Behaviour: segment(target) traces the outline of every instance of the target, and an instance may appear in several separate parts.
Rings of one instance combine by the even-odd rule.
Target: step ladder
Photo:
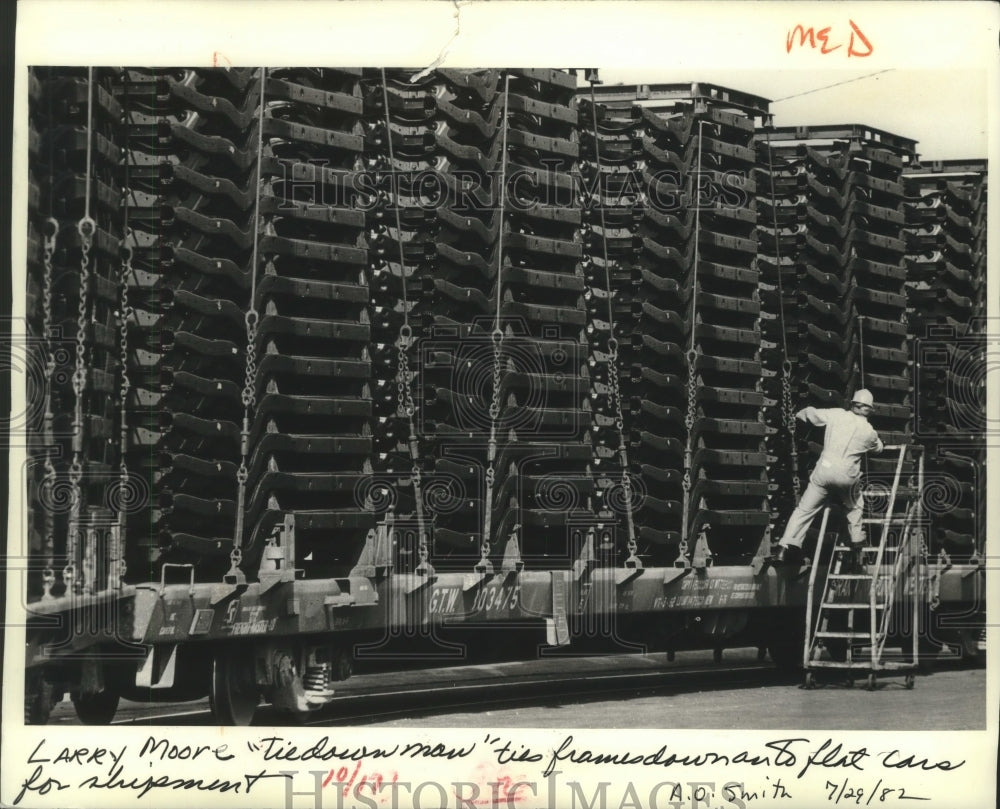
[[[904,674],[906,688],[913,688],[918,661],[918,631],[920,588],[920,563],[925,529],[922,502],[924,475],[924,448],[906,444],[885,446],[885,451],[899,451],[892,482],[865,479],[862,492],[865,502],[862,522],[867,534],[866,542],[854,547],[849,536],[836,536],[820,597],[816,599],[819,563],[810,569],[806,619],[806,643],[804,650],[805,687],[814,688],[817,672],[825,669],[846,670],[848,685],[853,685],[856,675],[866,674],[867,689],[874,690],[879,673]],[[895,659],[885,651],[889,636],[907,641],[900,646],[910,648],[908,655],[901,651]],[[829,507],[823,513],[815,557],[818,563],[826,538]],[[823,659],[824,649],[830,659]]]

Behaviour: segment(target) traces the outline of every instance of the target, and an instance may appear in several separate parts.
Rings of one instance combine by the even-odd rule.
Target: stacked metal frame
[[[114,585],[120,574],[109,569],[108,557],[118,555],[108,540],[115,512],[143,497],[121,473],[120,398],[122,344],[118,318],[121,296],[121,107],[113,95],[118,72],[110,69],[36,68],[29,72],[29,153],[33,161],[29,178],[28,262],[34,276],[28,282],[26,362],[30,362],[40,404],[38,430],[32,430],[27,470],[33,529],[38,532],[43,564],[32,567],[31,591],[46,594],[92,592]]]
[[[418,561],[462,569],[499,561],[513,537],[522,560],[537,568],[568,568],[595,529],[605,559],[668,565],[698,554],[737,565],[759,553],[770,526],[785,519],[820,447],[818,436],[791,418],[803,405],[838,406],[859,386],[874,391],[873,423],[887,443],[932,443],[926,475],[953,482],[955,495],[935,514],[933,545],[956,555],[982,551],[986,164],[918,165],[913,141],[863,126],[767,128],[767,100],[706,84],[581,88],[574,73],[554,70],[396,71],[329,69],[32,69],[29,84],[28,360],[45,403],[29,452],[30,545],[44,558],[33,594],[110,587],[115,578],[149,579],[165,561],[193,564],[200,579],[216,577],[235,562],[250,572],[284,513],[296,514],[297,563],[315,577],[349,570],[380,524],[393,524],[398,570],[414,570]],[[869,481],[891,474],[891,460],[872,458]],[[948,343],[936,362],[921,353],[935,341]]]
[[[565,565],[569,557],[563,524],[580,508],[589,508],[589,452],[584,451],[586,393],[582,330],[585,322],[578,229],[580,218],[573,175],[577,156],[573,74],[547,70],[439,71],[425,75],[393,71],[387,78],[391,131],[382,148],[394,147],[396,177],[404,230],[406,274],[419,277],[411,295],[417,401],[416,417],[424,466],[426,515],[433,524],[432,560],[436,567],[468,566],[504,550],[511,535],[521,542],[520,552],[539,563]],[[400,263],[398,241],[387,248],[388,262]],[[393,214],[382,227],[395,228]]]
[[[244,71],[128,72],[121,91],[127,119],[130,186],[125,212],[132,231],[135,322],[132,403],[136,428],[130,458],[153,484],[154,498],[145,525],[160,550],[159,561],[196,562],[204,575],[224,567],[237,535],[246,566],[255,566],[264,543],[285,511],[296,512],[300,551],[307,558],[317,537],[324,541],[313,558],[318,566],[350,563],[356,542],[329,543],[330,533],[365,532],[374,520],[353,500],[358,478],[370,471],[370,410],[364,219],[345,204],[329,204],[329,196],[351,194],[363,144],[356,76],[320,71]]]
[[[761,309],[763,384],[765,405],[762,411],[766,434],[765,446],[769,459],[769,508],[772,524],[781,525],[788,518],[805,484],[800,466],[796,440],[799,378],[810,373],[811,364],[800,365],[798,331],[799,314],[796,289],[798,256],[807,232],[807,177],[804,158],[786,150],[780,153],[770,146],[769,127],[757,136],[758,163],[755,174],[758,188],[758,253],[756,262]]]
[[[887,444],[907,443],[912,439],[911,344],[905,313],[902,170],[915,156],[915,142],[868,127],[852,126],[778,128],[762,133],[758,141],[764,169],[775,181],[774,207],[768,200],[770,221],[762,217],[761,228],[767,235],[770,256],[760,264],[782,274],[770,273],[765,301],[785,324],[785,339],[797,383],[790,409],[775,413],[775,425],[790,433],[791,413],[805,406],[840,407],[856,388],[870,388],[877,403],[871,422]],[[787,483],[789,473],[802,487],[823,445],[819,435],[805,424],[796,429],[796,468],[783,471]],[[869,487],[877,491],[890,485],[894,467],[892,459],[866,458],[865,470]],[[794,498],[778,489],[775,502],[779,522],[786,517]]]
[[[599,519],[595,553],[620,562],[634,553],[647,565],[675,558],[679,535],[665,526],[636,524],[635,514],[669,500],[680,482],[675,470],[666,470],[631,451],[630,440],[642,415],[680,423],[684,415],[657,393],[658,371],[632,362],[632,334],[637,321],[655,322],[665,329],[678,326],[678,315],[636,295],[633,279],[640,277],[638,266],[642,242],[641,176],[646,167],[643,120],[640,107],[596,102],[596,94],[579,96],[579,123],[581,147],[581,191],[584,196],[583,224],[584,270],[587,292],[590,386],[594,464],[597,487],[595,503]],[[632,375],[647,377],[647,397],[626,395],[639,382]],[[669,428],[656,431],[669,434]]]
[[[502,100],[507,117],[500,133],[507,150],[503,168],[502,245],[498,243],[499,272],[490,295],[496,308],[493,338],[501,328],[499,379],[495,377],[492,403],[497,409],[497,450],[492,509],[492,535],[485,535],[502,553],[513,536],[525,562],[534,567],[566,568],[579,552],[577,524],[590,522],[594,508],[593,452],[589,436],[591,422],[587,364],[585,287],[582,268],[581,207],[578,193],[579,149],[576,102],[577,76],[571,71],[544,69],[514,69],[504,76]]]
[[[244,544],[259,550],[286,512],[295,514],[297,555],[310,575],[342,571],[355,561],[360,546],[377,519],[378,505],[365,489],[372,472],[372,384],[369,255],[362,193],[367,192],[361,70],[286,68],[265,71],[259,170],[256,279],[253,306],[259,320],[253,337],[255,356],[250,420]]]
[[[989,332],[986,319],[986,223],[987,167],[985,161],[944,161],[909,167],[905,173],[908,317],[915,342],[915,399],[917,436],[925,445],[933,473],[928,482],[927,510],[932,521],[928,547],[935,553],[943,551],[954,559],[983,555],[985,545],[985,388]]]
[[[767,530],[768,462],[760,413],[764,405],[758,274],[753,267],[757,249],[753,138],[758,121],[768,112],[766,100],[708,84],[602,88],[596,99],[621,116],[627,113],[641,121],[642,156],[622,177],[641,189],[641,219],[624,207],[623,215],[635,224],[636,239],[627,278],[622,270],[612,277],[620,313],[631,313],[630,338],[619,352],[621,388],[631,408],[627,422],[630,460],[637,478],[634,520],[643,553],[654,563],[667,563],[694,553],[709,553],[718,562],[747,561],[758,552]],[[700,537],[708,536],[703,550],[693,549]]]
[[[256,138],[249,137],[256,115],[260,89],[248,70],[235,73],[126,69],[119,90],[125,128],[124,213],[129,230],[125,245],[131,252],[129,279],[129,404],[130,421],[129,466],[150,483],[151,496],[147,509],[129,522],[128,546],[134,550],[144,546],[149,564],[160,558],[174,562],[195,562],[207,576],[222,566],[231,546],[236,506],[236,467],[239,451],[238,413],[245,346],[243,316],[249,285],[247,267],[251,250],[252,184],[246,179],[256,171]]]

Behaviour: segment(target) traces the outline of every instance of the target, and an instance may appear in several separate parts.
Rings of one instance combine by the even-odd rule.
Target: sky
[[[723,70],[700,70],[696,74],[630,69],[602,69],[601,78],[605,84],[641,84],[706,82],[758,95],[772,100],[771,108],[776,126],[831,124],[863,124],[918,141],[918,151],[923,161],[954,159],[982,159],[987,157],[987,77],[985,71],[936,69],[932,70],[896,69],[869,75],[872,71],[745,70],[738,73],[729,68]]]

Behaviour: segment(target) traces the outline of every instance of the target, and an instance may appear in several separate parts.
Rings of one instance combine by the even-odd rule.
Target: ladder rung
[[[875,666],[870,659],[870,661],[846,663],[848,662],[826,661],[810,661],[806,667],[807,670],[815,668],[845,669],[864,670],[877,672],[890,671],[915,671],[918,667],[911,662],[903,663],[878,662]]]
[[[855,546],[853,547],[845,545],[839,545],[834,547],[834,552],[847,553],[853,553],[858,547],[863,552],[873,553],[878,551],[878,547],[865,545],[861,546]],[[886,551],[894,551],[895,547],[887,547]]]
[[[870,641],[871,637],[870,633],[854,632],[822,631],[818,631],[815,633],[815,637],[826,638],[865,639]]]
[[[870,608],[870,603],[850,602],[826,602],[821,605],[821,609],[857,609]],[[886,603],[875,603],[875,609],[882,609],[886,607]]]
[[[874,577],[869,574],[848,574],[832,573],[828,575],[828,579],[851,580],[870,580]]]
[[[900,525],[905,524],[906,520],[905,516],[900,515],[891,517],[887,520],[889,525]],[[862,524],[885,524],[886,522],[885,518],[863,518],[861,521]]]
[[[914,487],[899,487],[896,492],[896,497],[901,498],[914,497],[920,494],[920,490]],[[866,489],[862,490],[862,495],[868,497],[886,498],[891,492],[883,489]]]

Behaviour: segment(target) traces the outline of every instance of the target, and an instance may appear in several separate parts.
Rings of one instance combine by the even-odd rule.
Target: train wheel
[[[254,657],[247,649],[231,648],[217,653],[213,661],[210,701],[212,712],[217,722],[222,725],[245,726],[250,724],[260,702],[260,690],[256,682]]]
[[[783,672],[792,673],[800,670],[803,666],[803,658],[805,642],[805,615],[795,610],[783,609],[773,615],[767,625],[765,638],[769,655],[777,668]]]
[[[986,657],[985,650],[980,648],[980,639],[982,634],[982,630],[976,629],[961,629],[959,635],[959,644],[963,658],[965,658],[980,666],[986,666]]]
[[[71,697],[77,716],[84,725],[108,725],[114,719],[121,698],[117,692],[107,688],[101,692],[91,693],[79,693]]]
[[[25,685],[26,689],[24,711],[24,724],[43,725],[47,723],[53,706],[55,702],[53,684],[43,677],[39,676],[29,678]]]

